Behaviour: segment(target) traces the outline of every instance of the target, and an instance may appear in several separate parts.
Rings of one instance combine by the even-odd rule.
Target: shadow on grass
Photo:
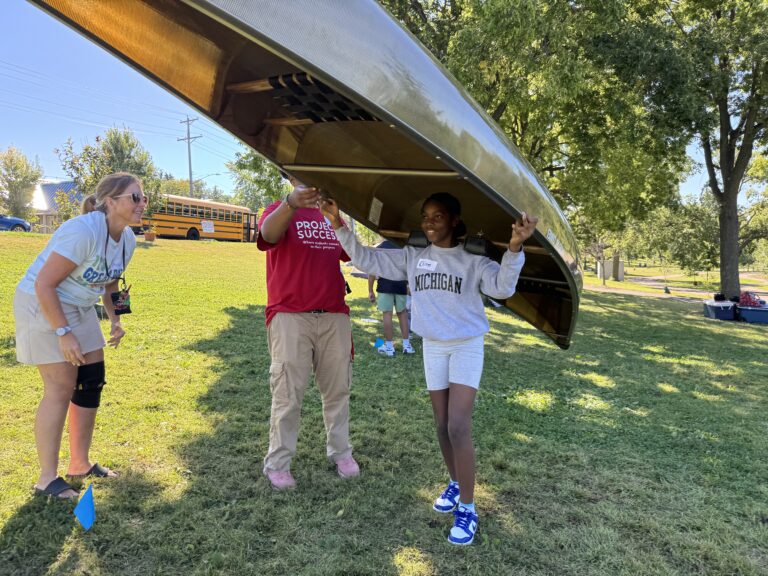
[[[93,491],[96,502],[97,521],[89,532],[84,531],[74,517],[75,502],[60,500],[50,497],[34,496],[6,522],[0,534],[0,575],[35,576],[44,573],[51,575],[82,573],[91,573],[95,566],[100,566],[101,551],[108,545],[111,557],[129,566],[138,545],[144,547],[143,554],[152,554],[153,547],[141,542],[145,526],[152,523],[152,517],[146,513],[147,504],[159,495],[159,487],[140,474],[130,472],[116,479],[93,481]],[[142,559],[135,573],[150,573],[148,568],[156,564],[155,559]],[[82,572],[82,564],[88,566],[88,570]]]
[[[406,523],[391,524],[392,517],[420,507],[418,493],[424,482],[411,472],[422,467],[424,455],[418,451],[419,440],[432,429],[428,420],[405,415],[416,426],[403,426],[396,406],[415,403],[397,400],[421,395],[420,359],[402,358],[399,367],[371,352],[365,344],[371,335],[354,327],[356,354],[351,401],[351,436],[363,476],[352,480],[341,480],[327,459],[320,396],[313,382],[304,396],[298,451],[291,468],[299,487],[290,493],[275,493],[261,475],[262,461],[267,449],[271,398],[268,381],[270,365],[262,307],[225,309],[230,318],[230,327],[209,340],[198,342],[193,348],[218,359],[217,380],[199,400],[200,409],[215,423],[214,431],[179,449],[182,457],[192,471],[192,483],[185,497],[203,496],[199,508],[207,508],[207,521],[218,529],[200,548],[204,561],[217,564],[224,571],[250,571],[257,565],[261,574],[376,574],[391,571],[393,553],[406,538]],[[354,310],[365,302],[367,298],[350,301]],[[415,386],[409,381],[414,370],[419,376]],[[424,523],[434,521],[426,514],[418,514]],[[431,419],[417,404],[416,410]]]
[[[15,339],[12,335],[4,338],[0,338],[0,365],[8,366],[11,367],[17,365],[16,356]]]
[[[136,248],[139,249],[146,250],[157,247],[155,246],[157,245],[153,242],[149,242],[144,240],[139,240],[136,244]]]
[[[492,494],[498,509],[518,511],[513,525],[528,536],[520,541],[520,555],[539,556],[544,568],[562,572],[555,554],[550,561],[528,546],[545,530],[578,555],[581,540],[599,537],[632,552],[621,565],[604,567],[603,573],[671,571],[691,572],[700,569],[703,555],[709,572],[757,573],[767,556],[754,553],[755,530],[768,509],[761,504],[761,480],[767,467],[756,459],[765,441],[747,421],[758,419],[768,399],[760,383],[766,375],[766,340],[755,339],[755,329],[734,323],[720,323],[702,317],[700,304],[667,303],[659,306],[654,298],[586,294],[572,349],[558,352],[528,326],[510,337],[506,319],[496,314],[487,343],[504,354],[489,354],[475,416],[476,443],[487,456],[478,458],[478,479]],[[717,553],[705,553],[716,536],[722,543]]]
[[[444,541],[452,518],[434,514],[429,506],[445,480],[424,383],[421,355],[381,358],[371,346],[382,326],[358,321],[378,315],[364,297],[350,300],[356,349],[351,405],[351,435],[363,476],[347,482],[339,479],[325,457],[325,437],[318,391],[312,384],[305,395],[298,450],[292,469],[300,486],[290,493],[273,493],[260,473],[267,446],[270,408],[269,366],[263,306],[227,308],[228,328],[190,347],[214,360],[212,382],[197,401],[209,427],[178,446],[185,484],[179,491],[132,473],[102,488],[95,531],[64,546],[73,525],[57,510],[49,511],[37,500],[23,506],[0,533],[0,563],[23,572],[26,553],[54,573],[75,573],[80,558],[92,556],[104,573],[287,574],[395,574],[410,567],[413,573],[467,574],[580,574],[757,573],[766,560],[761,539],[768,514],[761,486],[765,477],[763,414],[766,408],[764,346],[761,342],[745,353],[741,343],[755,340],[755,329],[729,326],[725,332],[701,316],[698,307],[674,302],[654,309],[655,300],[590,293],[585,299],[573,349],[563,352],[522,322],[494,312],[486,348],[486,366],[474,418],[481,527],[476,544],[469,548],[451,547]]]

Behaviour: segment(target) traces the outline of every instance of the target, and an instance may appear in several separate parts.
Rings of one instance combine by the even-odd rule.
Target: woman
[[[65,418],[69,415],[70,460],[67,475],[71,479],[81,479],[87,476],[114,477],[114,472],[89,460],[89,452],[105,374],[103,349],[106,344],[94,306],[101,297],[111,323],[109,345],[117,348],[124,334],[111,294],[119,294],[118,282],[134,252],[136,241],[130,226],[139,224],[147,201],[138,178],[129,173],[115,173],[105,177],[98,183],[95,193],[83,201],[83,214],[62,224],[30,267],[17,287],[14,300],[16,327],[17,361],[37,366],[44,384],[44,391],[35,420],[35,437],[41,471],[35,489],[35,493],[63,498],[76,498],[79,492],[58,475],[58,460]]]
[[[484,334],[490,329],[483,307],[482,294],[498,298],[507,298],[513,295],[525,258],[521,247],[534,231],[538,219],[523,214],[521,220],[513,223],[509,244],[500,264],[486,257],[472,254],[464,250],[458,239],[467,231],[461,219],[460,201],[449,193],[437,193],[427,198],[422,207],[422,229],[430,243],[426,248],[407,247],[402,250],[381,250],[361,246],[349,229],[343,226],[337,206],[331,199],[324,202],[323,211],[333,227],[341,244],[355,266],[362,271],[396,280],[407,280],[411,290],[414,331],[423,337],[423,356],[425,377],[431,400],[439,445],[449,476],[448,486],[433,503],[434,511],[454,514],[454,524],[447,538],[451,544],[467,545],[472,543],[478,526],[478,516],[474,505],[475,455],[471,434],[472,412],[481,377],[484,357]]]

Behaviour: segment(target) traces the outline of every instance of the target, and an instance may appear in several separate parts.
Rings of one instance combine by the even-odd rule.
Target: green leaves
[[[281,177],[277,168],[262,156],[249,148],[245,152],[237,153],[235,161],[226,164],[235,182],[235,202],[252,210],[257,211],[274,201],[282,198],[288,193],[289,189]]]
[[[29,220],[34,215],[31,205],[35,186],[42,175],[42,170],[37,161],[31,163],[24,154],[14,146],[10,146],[6,151],[0,151],[0,208],[7,212],[11,215]]]
[[[159,200],[158,195],[160,182],[158,174],[150,155],[143,147],[130,129],[109,128],[103,137],[97,135],[94,145],[86,143],[80,151],[75,150],[72,140],[68,139],[62,149],[56,150],[64,170],[74,181],[77,189],[84,194],[91,194],[100,180],[105,176],[111,173],[123,171],[132,173],[142,180],[144,190],[150,200],[147,212],[148,217],[157,209]]]

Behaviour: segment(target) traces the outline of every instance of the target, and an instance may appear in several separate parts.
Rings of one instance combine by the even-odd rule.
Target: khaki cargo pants
[[[270,382],[272,398],[268,454],[264,460],[264,470],[288,471],[296,450],[302,401],[309,380],[310,372],[314,372],[316,382],[322,398],[323,415],[327,438],[327,455],[333,462],[351,456],[352,450],[349,440],[349,400],[351,381],[351,325],[349,315],[340,313],[277,313],[267,328],[271,359]]]

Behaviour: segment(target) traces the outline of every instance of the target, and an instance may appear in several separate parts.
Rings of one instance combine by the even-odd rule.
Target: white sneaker
[[[385,356],[390,357],[394,357],[395,353],[395,352],[394,348],[390,348],[385,344],[384,344],[377,348],[378,353]]]
[[[415,354],[416,350],[409,344],[403,346],[403,354]]]
[[[478,526],[478,515],[460,505],[454,512],[454,525],[449,534],[448,541],[453,544],[460,545],[468,545],[472,543]]]

